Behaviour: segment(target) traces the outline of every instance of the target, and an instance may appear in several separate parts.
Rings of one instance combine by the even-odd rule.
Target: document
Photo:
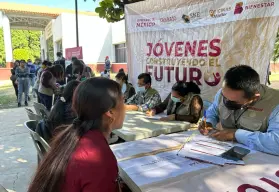
[[[185,144],[181,150],[179,150],[178,154],[179,156],[193,159],[205,162],[223,166],[226,164],[235,164],[242,165],[245,163],[244,162],[240,160],[238,161],[228,160],[221,157],[221,155],[232,148],[234,146],[231,144],[226,142],[222,142],[214,140],[210,138],[206,137],[200,138],[199,136],[200,140],[196,139],[193,139],[192,141],[185,143]]]
[[[167,114],[163,113],[159,113],[161,114],[157,114],[153,116],[147,116],[147,119],[150,119],[159,120],[164,117],[167,117]]]
[[[163,150],[165,149],[178,147],[178,148],[182,147],[180,143],[171,139],[167,136],[166,135],[162,135],[160,136],[137,141],[127,142],[110,146],[112,150],[118,161],[131,157],[133,157],[136,155],[141,155],[141,154],[153,152],[159,150]]]
[[[139,158],[131,159],[126,161],[118,162],[118,163],[122,170],[124,170],[131,180],[134,181],[137,186],[141,186],[161,181],[168,182],[168,179],[181,175],[185,173],[188,173],[207,168],[214,166],[215,165],[208,164],[181,157],[177,155],[178,150],[173,150],[175,151],[171,151],[157,154],[158,155],[147,156]]]

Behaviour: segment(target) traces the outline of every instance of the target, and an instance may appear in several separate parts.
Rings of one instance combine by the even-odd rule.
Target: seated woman
[[[40,98],[41,103],[46,107],[48,111],[50,111],[52,106],[53,95],[58,89],[58,87],[56,83],[62,79],[64,79],[64,71],[62,66],[58,64],[51,67],[50,67],[43,72],[41,76],[39,88],[38,90]]]
[[[197,84],[196,84],[192,82],[185,82],[179,81],[173,85],[171,94],[164,100],[164,102],[158,105],[154,108],[148,111],[147,114],[149,116],[153,116],[157,114],[164,112],[167,108],[167,117],[161,119],[161,120],[168,121],[175,121],[173,120],[182,121],[186,121],[192,123],[196,123],[199,121],[203,107],[203,102],[200,96],[199,97],[200,91],[200,89]]]
[[[56,130],[54,129],[62,125],[70,125],[76,117],[76,116],[72,109],[72,102],[73,94],[75,90],[80,83],[79,81],[73,80],[68,83],[65,87],[61,98],[56,102],[51,111],[48,118],[45,120],[41,120],[38,125],[36,131],[45,141],[49,143],[49,142],[52,138],[54,134],[56,134],[61,130]]]
[[[126,74],[123,72],[119,72],[116,76],[116,81],[120,84],[122,91],[123,95],[124,93],[124,98],[125,102],[134,95],[136,94],[135,91],[134,87],[130,84],[128,83],[128,79]]]
[[[118,172],[117,161],[108,144],[108,138],[113,130],[122,128],[125,114],[124,102],[120,86],[118,83],[112,80],[98,77],[99,78],[91,78],[86,80],[79,85],[75,91],[73,101],[73,109],[77,115],[72,125],[66,126],[63,131],[56,136],[51,144],[51,148],[40,164],[33,180],[27,192],[106,192],[116,192],[119,190],[118,179]]]

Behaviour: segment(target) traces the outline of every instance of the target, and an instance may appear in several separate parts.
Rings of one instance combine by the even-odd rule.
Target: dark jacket
[[[124,98],[126,103],[128,99],[132,97],[132,96],[136,94],[134,87],[133,88],[132,84],[128,83],[126,84],[127,88],[124,94]]]
[[[156,113],[157,114],[164,112],[164,110],[167,110],[167,115],[175,114],[175,120],[182,121],[186,121],[192,123],[197,123],[199,120],[201,116],[201,112],[203,107],[203,103],[201,97],[198,95],[194,95],[196,94],[189,93],[185,98],[184,102],[174,103],[171,98],[171,94],[169,94],[167,98],[160,104],[155,107]]]

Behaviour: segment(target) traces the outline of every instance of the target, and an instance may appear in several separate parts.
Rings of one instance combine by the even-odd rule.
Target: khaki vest
[[[191,102],[194,96],[198,95],[197,94],[189,93],[185,98],[185,99],[181,105],[177,108],[176,112],[175,113],[176,104],[170,99],[172,98],[170,98],[167,108],[167,113],[168,115],[172,114],[176,113],[174,114],[181,115],[190,115],[190,108]]]
[[[268,127],[269,116],[277,105],[279,104],[279,91],[270,88],[266,86],[262,85],[260,91],[260,99],[254,105],[249,107],[246,109],[240,109],[235,111],[229,110],[224,106],[223,102],[223,98],[222,93],[219,99],[219,114],[220,120],[222,127],[226,128],[237,129],[243,129],[251,131],[255,131],[266,132]]]

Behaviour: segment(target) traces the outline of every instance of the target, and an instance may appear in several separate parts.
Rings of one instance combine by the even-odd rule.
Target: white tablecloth
[[[125,120],[122,129],[115,130],[112,132],[121,138],[126,141],[132,141],[137,140],[158,136],[162,134],[167,134],[171,133],[184,131],[190,128],[190,123],[178,121],[163,122],[163,121],[148,119],[144,113],[135,111],[130,111],[126,113],[126,115]]]
[[[119,163],[120,175],[133,191],[150,192],[228,192],[279,192],[279,157],[254,151],[244,158],[245,165],[226,165],[222,167],[215,165],[202,163],[187,159],[182,159],[176,155],[176,151],[170,151],[157,154],[153,156],[147,156],[121,161]],[[119,153],[121,148],[124,152],[126,157],[131,150],[131,155],[135,155],[137,149],[137,145],[143,146],[144,139],[142,142],[136,142],[133,146],[133,150],[129,148],[125,152],[125,145],[130,146],[132,142],[124,143],[118,146],[113,147],[112,150]],[[168,135],[170,139],[174,139],[177,142],[185,142],[185,138],[191,134],[190,131]],[[157,140],[155,138],[150,138],[145,144],[145,148],[154,148],[154,144]],[[172,145],[176,145],[176,143],[166,143],[166,148]],[[150,142],[154,139],[154,143]],[[166,138],[162,137],[161,140]],[[130,175],[127,174],[129,171]],[[126,178],[131,178],[130,180]]]

